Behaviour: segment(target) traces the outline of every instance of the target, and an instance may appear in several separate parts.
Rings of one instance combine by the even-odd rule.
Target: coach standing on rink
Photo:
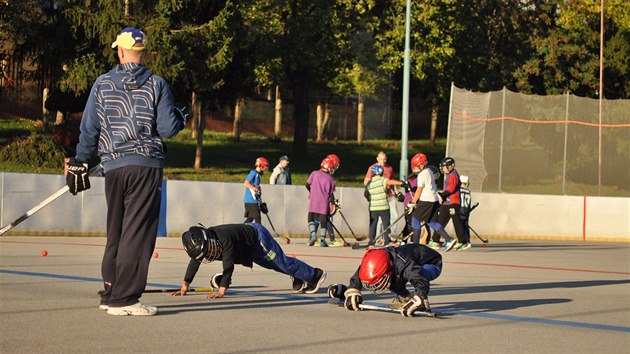
[[[128,27],[120,32],[111,47],[117,51],[119,63],[115,68],[98,78],[92,88],[82,118],[76,156],[67,163],[67,183],[73,195],[90,188],[87,162],[97,150],[105,173],[105,193],[107,205],[107,240],[102,263],[102,274],[105,290],[101,297],[99,308],[111,315],[151,316],[158,313],[157,307],[143,305],[139,300],[145,288],[150,260],[155,246],[160,206],[165,149],[160,137],[172,137],[185,126],[187,115],[184,109],[175,108],[171,90],[165,80],[144,67],[143,62],[146,51],[146,35],[136,28]]]

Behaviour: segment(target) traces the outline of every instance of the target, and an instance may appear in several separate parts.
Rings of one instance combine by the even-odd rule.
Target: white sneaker
[[[149,306],[145,305],[140,302],[133,305],[121,307],[109,307],[106,314],[117,316],[152,316],[158,313],[158,307]]]
[[[100,304],[99,306],[99,310],[106,311],[110,308],[109,307],[107,304]]]

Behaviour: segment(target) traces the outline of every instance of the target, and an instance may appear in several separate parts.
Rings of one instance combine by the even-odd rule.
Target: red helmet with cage
[[[339,157],[335,154],[330,154],[326,157],[332,160],[333,164],[333,172],[335,172],[340,166],[340,161]]]
[[[331,174],[334,173],[334,161],[331,159],[327,157],[323,159],[320,165],[321,169]]]
[[[425,155],[421,153],[417,153],[412,157],[411,162],[412,171],[417,172],[422,171],[427,164],[427,160],[426,155]]]
[[[255,164],[256,167],[260,167],[262,169],[260,170],[265,170],[268,168],[269,164],[267,159],[263,157],[260,157],[256,159]]]
[[[372,249],[367,251],[362,260],[359,271],[359,278],[362,284],[366,289],[374,292],[375,293],[381,293],[385,291],[389,288],[390,280],[393,272],[393,268],[389,254],[385,249]]]

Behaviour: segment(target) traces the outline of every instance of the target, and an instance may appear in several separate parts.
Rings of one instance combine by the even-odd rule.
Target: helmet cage
[[[185,250],[191,259],[194,259],[205,263],[213,261],[219,258],[221,254],[221,246],[217,240],[215,235],[210,234],[209,230],[202,226],[193,226],[182,235],[182,241]]]
[[[384,274],[376,283],[372,284],[368,284],[367,282],[361,281],[362,284],[365,289],[372,292],[376,294],[381,294],[385,292],[388,288],[390,283],[391,275],[389,274]]]

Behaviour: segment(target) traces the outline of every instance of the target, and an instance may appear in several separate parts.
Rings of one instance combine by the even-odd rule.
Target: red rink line
[[[534,269],[560,271],[581,272],[592,273],[611,274],[630,275],[630,272],[622,272],[571,268],[549,267],[506,264],[471,262],[461,262],[453,261],[447,263],[457,264],[482,266],[503,267],[529,269]],[[70,245],[77,246],[88,246],[105,247],[101,244],[79,243],[53,242],[34,242],[18,241],[0,240],[0,243],[40,244]],[[289,254],[293,256],[321,258],[342,259],[362,259],[362,256],[348,256],[326,255],[304,254],[299,254],[287,252],[285,250],[285,254]],[[169,250],[183,250],[183,248],[165,247],[156,247],[156,249]]]

